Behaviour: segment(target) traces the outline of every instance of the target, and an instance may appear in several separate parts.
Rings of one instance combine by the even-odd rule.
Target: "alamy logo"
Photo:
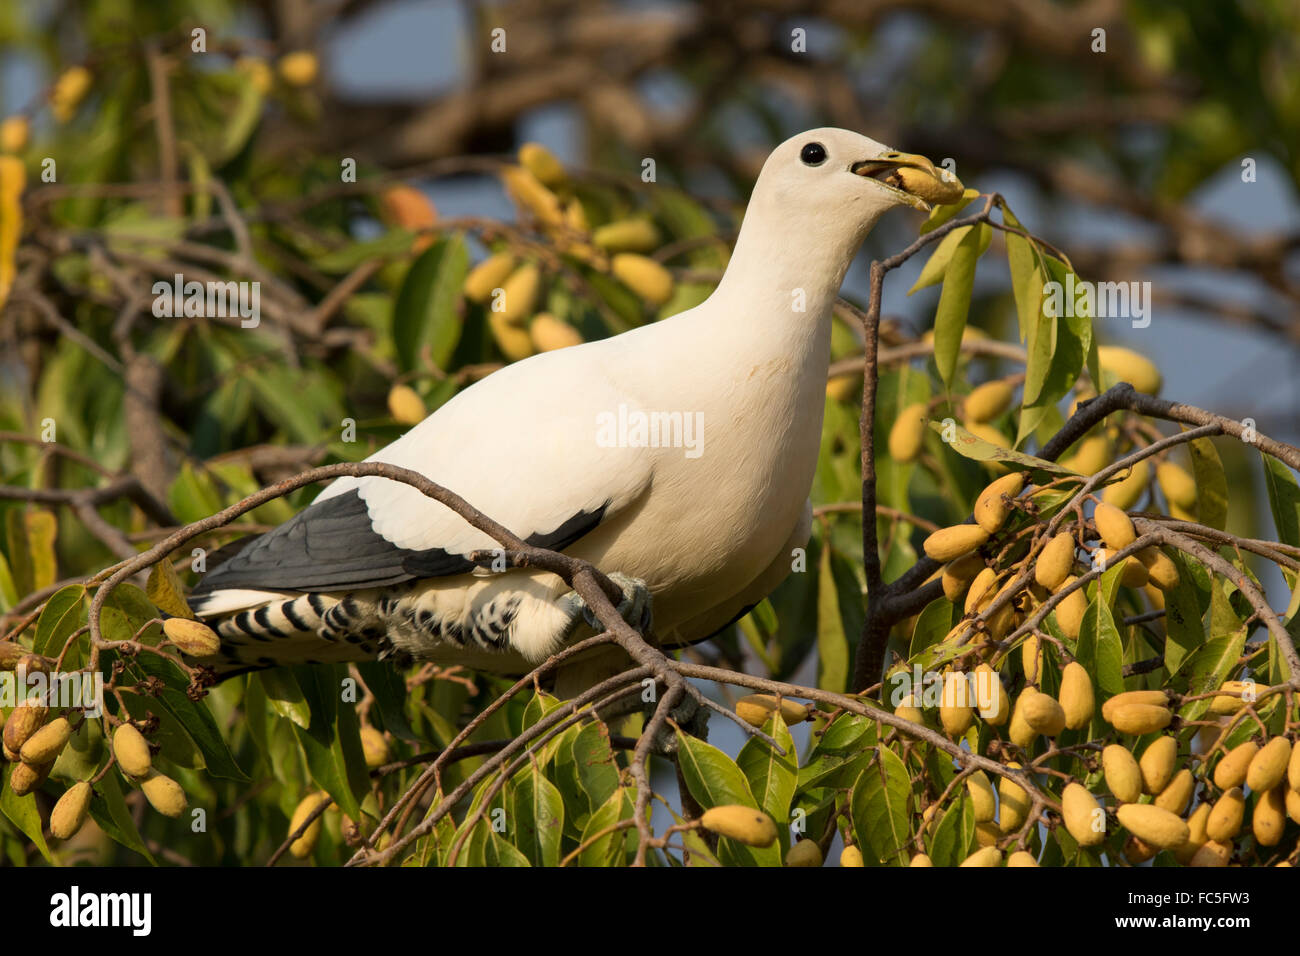
[[[241,327],[254,328],[260,324],[260,281],[201,282],[185,281],[182,274],[175,274],[171,283],[161,279],[153,284],[152,291],[155,297],[151,313],[158,318],[188,317],[239,318]]]
[[[1043,313],[1049,317],[1085,315],[1097,318],[1132,318],[1132,328],[1147,328],[1150,324],[1151,282],[1095,282],[1075,279],[1074,273],[1067,273],[1065,283],[1050,281],[1044,285]]]
[[[131,927],[134,936],[148,936],[151,931],[151,893],[82,893],[77,885],[73,885],[68,893],[56,893],[51,898],[50,926],[62,928],[91,927]]]
[[[639,409],[631,409],[621,402],[616,412],[606,411],[598,413],[596,417],[597,434],[596,439],[599,447],[639,448],[644,447],[658,448],[665,447],[684,448],[686,458],[699,458],[703,452],[704,412],[646,412]]]

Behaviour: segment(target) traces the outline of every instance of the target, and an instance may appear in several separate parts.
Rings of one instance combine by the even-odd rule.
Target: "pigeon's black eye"
[[[818,166],[826,161],[827,155],[825,147],[819,143],[813,142],[805,145],[801,150],[800,157],[803,163],[810,166]]]

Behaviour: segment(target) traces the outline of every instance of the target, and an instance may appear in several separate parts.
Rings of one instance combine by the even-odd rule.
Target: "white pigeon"
[[[662,646],[677,646],[707,639],[736,620],[780,584],[810,534],[811,512],[808,497],[818,459],[834,299],[860,244],[882,214],[894,206],[927,207],[921,199],[888,183],[903,166],[937,173],[930,162],[845,130],[824,127],[796,135],[773,150],[757,179],[730,262],[715,291],[697,307],[611,338],[532,356],[476,382],[371,459],[413,469],[455,492],[524,539],[586,560],[610,574],[625,591],[620,611],[632,624],[652,624]],[[223,671],[291,663],[394,658],[520,674],[593,630],[582,602],[556,575],[529,569],[493,570],[471,565],[464,555],[500,546],[450,510],[400,482],[368,477],[335,480],[308,508],[208,571],[190,598],[197,615],[214,622],[223,640]],[[570,685],[580,688],[618,666],[608,653],[571,673]]]

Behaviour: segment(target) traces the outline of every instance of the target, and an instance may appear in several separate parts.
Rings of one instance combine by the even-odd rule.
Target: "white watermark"
[[[161,279],[154,283],[151,290],[155,296],[152,307],[152,314],[159,318],[196,317],[216,318],[220,317],[239,318],[242,328],[256,328],[260,323],[260,281],[199,282],[195,280],[185,281],[182,274],[176,273],[171,283]]]
[[[1133,328],[1146,328],[1151,324],[1151,283],[1147,281],[1113,282],[1094,282],[1076,279],[1074,273],[1067,273],[1064,285],[1056,280],[1045,283],[1043,290],[1043,312],[1050,317],[1085,315],[1095,318],[1129,318]]]
[[[648,412],[638,409],[631,409],[621,402],[616,412],[608,411],[599,412],[596,417],[596,440],[599,447],[643,448],[684,448],[686,458],[699,458],[703,452],[704,412]]]
[[[68,893],[56,893],[51,896],[50,926],[64,928],[87,927],[131,927],[134,936],[148,936],[151,931],[151,914],[152,902],[150,893],[82,893],[78,885],[73,885]]]
[[[22,701],[32,697],[49,707],[60,709],[78,709],[88,718],[97,718],[103,714],[103,693],[104,685],[102,673],[85,671],[57,672],[50,674],[35,670],[29,671],[21,668],[16,671],[0,672],[0,708],[12,708]]]
[[[893,686],[890,696],[891,707],[895,709],[909,699],[912,706],[920,708],[935,708],[943,706],[967,706],[976,708],[981,717],[994,717],[998,714],[1000,698],[1000,679],[993,671],[984,669],[955,675],[961,680],[945,681],[943,674],[933,671],[923,671],[919,665],[914,665],[913,671],[896,671],[888,680]]]

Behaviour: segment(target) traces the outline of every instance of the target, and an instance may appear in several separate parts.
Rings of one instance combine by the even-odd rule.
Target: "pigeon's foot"
[[[698,702],[688,691],[669,712],[672,723],[666,723],[657,731],[652,743],[652,751],[666,756],[676,753],[679,748],[679,741],[673,723],[684,733],[702,740],[707,740],[708,724],[710,710]],[[651,703],[644,708],[647,723],[657,704]]]
[[[614,572],[607,575],[621,590],[623,594],[622,600],[616,605],[616,609],[625,622],[644,635],[649,633],[652,623],[652,597],[646,583],[640,579]],[[580,611],[587,624],[597,634],[604,633],[605,627],[575,591],[571,596],[576,608]]]

